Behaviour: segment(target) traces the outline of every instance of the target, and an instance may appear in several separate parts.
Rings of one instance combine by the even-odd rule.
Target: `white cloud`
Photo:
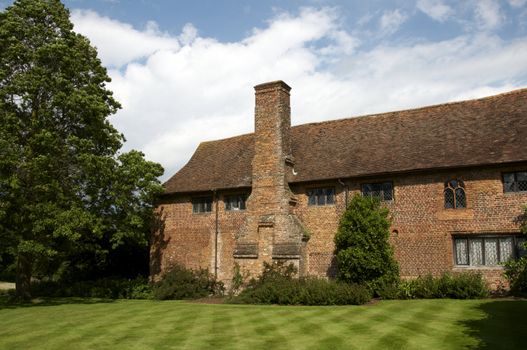
[[[99,55],[106,65],[113,67],[120,67],[132,61],[145,58],[154,53],[155,51],[165,49],[178,49],[179,45],[178,40],[160,32],[155,22],[148,22],[146,27],[143,31],[135,29],[131,25],[101,16],[95,12],[88,10],[72,10],[71,20],[74,24],[74,30],[87,36],[98,49]]]
[[[282,79],[292,86],[292,123],[296,124],[413,107],[487,95],[527,85],[527,37],[521,37],[513,41],[504,41],[485,32],[479,35],[468,34],[440,42],[406,42],[395,45],[383,43],[361,51],[361,40],[342,29],[339,15],[333,10],[302,9],[298,15],[281,13],[269,21],[266,27],[256,29],[240,42],[224,42],[199,36],[198,31],[190,24],[185,26],[179,36],[168,36],[152,25],[141,31],[91,12],[75,12],[75,28],[97,43],[104,64],[117,67],[109,71],[113,79],[110,87],[124,107],[111,121],[128,139],[126,147],[144,150],[148,158],[162,163],[167,170],[164,179],[171,175],[189,159],[199,142],[253,131],[254,85],[268,81]],[[88,22],[105,30],[107,36],[98,36],[100,32],[79,24]],[[115,50],[115,46],[131,45],[129,50]],[[143,48],[132,54],[135,44]],[[139,62],[137,56],[146,58]]]
[[[424,13],[430,17],[437,21],[442,22],[446,21],[453,13],[453,11],[451,7],[445,4],[444,4],[442,0],[417,0],[417,8]]]
[[[527,0],[508,0],[509,4],[513,7],[515,7],[517,8],[525,6],[527,4]]]
[[[398,9],[391,11],[385,11],[381,17],[379,22],[380,28],[382,33],[389,35],[395,33],[404,22],[408,19],[407,15]]]
[[[181,35],[178,36],[180,42],[184,45],[188,45],[192,43],[196,38],[198,33],[197,29],[190,23],[188,23],[183,27]]]
[[[499,2],[495,0],[478,0],[476,6],[475,12],[476,16],[480,29],[486,29],[484,30],[494,29],[500,26],[505,18],[505,17],[501,10]]]

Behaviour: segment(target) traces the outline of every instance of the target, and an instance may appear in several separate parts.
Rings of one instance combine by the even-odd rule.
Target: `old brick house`
[[[480,271],[491,281],[496,281],[502,273],[499,263],[522,253],[520,230],[521,206],[527,203],[527,89],[480,99],[368,116],[294,126],[290,126],[290,87],[281,81],[255,86],[255,133],[201,143],[188,163],[165,183],[166,191],[159,208],[163,224],[153,237],[151,273],[155,276],[175,261],[192,268],[206,267],[226,283],[230,282],[235,261],[245,270],[257,275],[264,261],[282,259],[295,263],[303,275],[331,276],[334,272],[333,238],[349,197],[358,194],[379,196],[393,215],[391,236],[402,277],[413,277],[428,273],[474,269]]]

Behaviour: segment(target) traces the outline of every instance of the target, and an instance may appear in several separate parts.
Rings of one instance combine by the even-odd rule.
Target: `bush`
[[[341,219],[335,239],[336,253],[338,272],[337,276],[339,280],[349,283],[367,284],[375,294],[398,281],[398,266],[393,256],[393,251],[389,241],[389,229],[390,225],[388,209],[381,207],[378,199],[356,195],[352,199]]]
[[[115,299],[149,299],[151,296],[151,288],[145,277],[138,277],[134,279],[110,278],[106,278],[90,281],[80,281],[71,283],[67,283],[54,281],[46,281],[36,282],[32,284],[32,295],[42,297],[85,297]]]
[[[360,305],[368,302],[371,298],[371,293],[367,287],[356,284],[348,284],[340,282],[315,278],[303,278],[299,279],[276,279],[272,281],[267,281],[257,285],[248,287],[237,296],[230,299],[231,303],[256,304],[300,305]]]
[[[160,281],[154,284],[153,289],[153,298],[160,300],[175,299],[192,299],[217,295],[222,295],[224,291],[224,287],[221,282],[217,282],[211,274],[205,269],[195,270],[187,269],[181,265],[177,264],[171,267],[162,277]]]
[[[508,280],[510,284],[510,290],[513,295],[527,296],[527,256],[523,256],[523,257],[517,260],[511,260],[505,263],[505,272],[504,274]]]
[[[510,284],[510,290],[512,294],[517,295],[523,296],[527,296],[527,255],[524,255],[517,260],[511,260],[505,263],[505,275],[508,280]],[[524,213],[520,216],[521,228],[524,235],[527,235],[527,204],[523,208]],[[524,242],[523,249],[527,252],[527,242]]]
[[[488,288],[484,280],[480,274],[472,273],[466,273],[452,274],[446,273],[439,277],[434,277],[430,275],[421,276],[414,280],[402,281],[395,285],[388,286],[378,293],[383,299],[429,299],[438,298],[469,299],[480,298],[488,296],[489,292]]]
[[[303,278],[297,279],[293,277],[296,275],[296,269],[292,264],[286,265],[281,262],[271,264],[264,263],[264,270],[261,276],[257,279],[252,279],[249,283],[246,289],[242,291],[239,295],[230,299],[229,302],[233,303],[254,304],[304,305],[359,305],[368,302],[371,298],[371,293],[367,287],[356,284],[350,284],[322,279],[314,278]]]

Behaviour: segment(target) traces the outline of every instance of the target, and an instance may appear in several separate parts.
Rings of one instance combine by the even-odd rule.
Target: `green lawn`
[[[46,305],[13,307],[0,305],[0,349],[242,349],[459,349],[466,348],[489,349],[525,349],[527,345],[527,300],[472,300],[468,301],[448,300],[385,301],[366,306],[322,307],[300,307],[196,304],[176,301],[116,301],[104,302],[82,299],[53,300]]]

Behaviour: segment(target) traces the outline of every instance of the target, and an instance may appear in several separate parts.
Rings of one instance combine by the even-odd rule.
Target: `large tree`
[[[106,86],[110,80],[88,39],[74,32],[68,11],[59,0],[17,0],[0,15],[0,256],[11,256],[16,266],[16,287],[19,297],[30,298],[30,283],[32,275],[42,269],[64,267],[64,260],[78,252],[90,251],[102,255],[128,242],[146,245],[154,198],[162,190],[157,178],[163,171],[159,164],[146,161],[140,152],[118,153],[125,138],[107,121],[120,107]]]

